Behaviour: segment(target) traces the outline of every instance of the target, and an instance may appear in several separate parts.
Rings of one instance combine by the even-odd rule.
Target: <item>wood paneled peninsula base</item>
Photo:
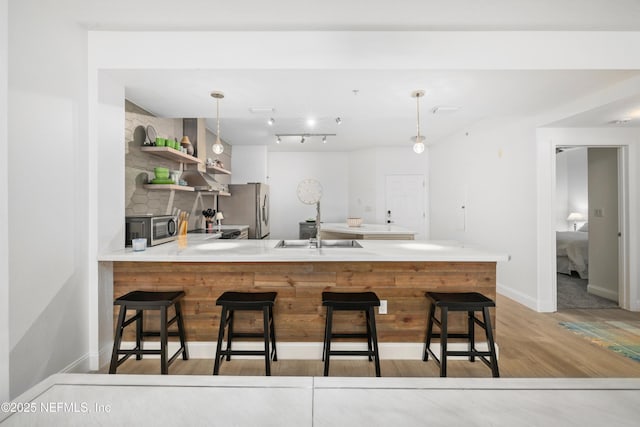
[[[220,319],[220,308],[215,305],[216,299],[225,291],[274,291],[278,293],[274,312],[278,342],[322,342],[325,322],[325,311],[321,303],[322,291],[345,292],[374,291],[381,300],[388,300],[388,314],[376,314],[380,342],[422,343],[426,332],[428,303],[424,291],[446,292],[457,291],[477,291],[495,300],[496,284],[496,262],[411,261],[381,262],[370,261],[320,262],[154,262],[117,261],[113,263],[114,299],[133,290],[150,290],[155,291],[184,290],[186,295],[183,301],[187,341],[215,341]],[[237,317],[237,330],[248,324],[260,326],[261,313],[257,312]],[[345,316],[343,321],[337,313],[334,323],[338,329],[345,321],[351,330],[356,322],[364,328],[364,317]],[[451,313],[450,318],[450,331],[460,330],[465,324],[465,313]],[[492,324],[495,325],[495,310],[492,310]],[[478,335],[478,341],[484,341],[484,337]]]

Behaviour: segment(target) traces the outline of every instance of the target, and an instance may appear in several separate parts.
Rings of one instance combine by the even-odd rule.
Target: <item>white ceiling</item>
[[[226,97],[220,101],[221,137],[232,145],[268,145],[271,151],[347,151],[375,146],[411,146],[410,138],[416,135],[416,100],[410,96],[413,90],[424,89],[426,94],[420,101],[421,130],[428,143],[434,143],[483,119],[539,113],[638,74],[630,71],[428,71],[406,70],[180,70],[112,71],[113,76],[125,84],[127,98],[141,107],[161,117],[206,117],[210,130],[215,130],[216,101],[209,95],[212,90],[222,90]],[[565,122],[565,126],[606,126],[618,112],[627,116],[634,107],[640,117],[640,99],[623,105],[608,106]],[[301,144],[299,137],[283,138],[281,144],[275,145],[275,133],[336,133],[323,145],[318,137]],[[439,106],[454,106],[460,108],[456,113],[432,114],[433,109]],[[251,113],[251,106],[275,108],[273,112]],[[307,126],[306,119],[316,119],[316,126]],[[266,123],[271,116],[276,120],[272,127]],[[342,125],[335,124],[336,116],[342,119]]]
[[[220,103],[222,138],[231,144],[268,144],[270,150],[350,150],[372,146],[410,144],[409,138],[415,135],[416,105],[410,91],[423,88],[428,93],[420,100],[422,132],[431,144],[480,120],[542,112],[639,74],[634,71],[481,71],[361,70],[289,70],[162,70],[111,71],[125,85],[127,98],[157,115],[171,117],[207,117],[209,129],[215,129],[215,101],[209,96],[210,90],[222,90],[226,96]],[[348,2],[341,0],[312,1],[308,0],[245,0],[241,2],[206,0],[137,0],[113,0],[109,2],[90,1],[78,10],[83,26],[93,29],[136,30],[316,30],[455,30],[557,30],[640,31],[640,0],[453,0],[449,1],[419,0]],[[612,126],[607,122],[632,114],[640,118],[640,98],[631,98],[555,123],[564,126]],[[297,138],[275,146],[275,133],[337,133],[324,144],[317,139],[301,144]],[[460,111],[449,115],[432,115],[434,106],[457,106]],[[273,106],[274,113],[251,114],[249,106]],[[317,124],[313,129],[305,125],[306,118],[316,118]],[[270,128],[265,121],[272,116],[277,122]],[[340,116],[344,123],[338,127],[333,119]],[[640,126],[638,120],[622,126]]]

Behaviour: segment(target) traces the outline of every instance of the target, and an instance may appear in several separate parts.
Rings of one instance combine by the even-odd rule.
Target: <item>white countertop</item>
[[[134,252],[131,247],[99,255],[98,261],[180,262],[297,262],[310,261],[314,262],[331,261],[445,261],[488,262],[508,261],[509,256],[504,253],[476,248],[455,241],[378,240],[357,240],[363,248],[274,248],[279,240],[246,240],[242,239],[220,240],[210,234],[188,234],[186,247],[180,248],[177,241],[148,248],[144,251]]]
[[[368,235],[383,235],[387,234],[406,235],[415,235],[417,232],[402,227],[390,224],[362,224],[358,227],[351,227],[344,223],[321,223],[321,231],[333,232],[349,234]]]
[[[69,426],[141,424],[145,425],[332,426],[340,425],[361,426],[378,425],[423,426],[434,420],[434,425],[501,426],[527,425],[544,426],[636,426],[640,394],[640,379],[573,379],[553,378],[531,379],[501,378],[355,378],[333,377],[266,377],[150,375],[57,374],[46,379],[3,407],[0,417],[3,426]]]

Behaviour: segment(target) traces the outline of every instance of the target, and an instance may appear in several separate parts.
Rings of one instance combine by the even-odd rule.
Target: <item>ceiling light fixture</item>
[[[316,120],[312,118],[308,118],[306,122],[307,126],[312,127],[314,127],[316,123]]]
[[[296,133],[294,134],[290,133],[285,134],[276,134],[276,143],[278,144],[282,141],[281,137],[295,137],[300,138],[300,144],[307,142],[309,138],[314,137],[322,137],[322,142],[326,144],[327,142],[327,137],[332,136],[336,136],[336,133]]]
[[[336,125],[341,125],[342,121],[343,120],[339,117],[338,117],[334,119],[336,120],[334,121],[338,124]]]
[[[274,126],[273,125],[275,122],[274,118],[269,118],[268,123],[270,126]]]
[[[414,141],[413,150],[415,153],[420,154],[425,151],[425,145],[424,143],[425,137],[421,136],[420,129],[420,118],[419,99],[424,96],[425,92],[424,90],[417,90],[412,92],[411,96],[416,98],[417,112],[417,135],[411,139]]]
[[[214,91],[209,95],[216,99],[216,122],[217,126],[216,135],[216,140],[212,147],[214,154],[220,154],[224,151],[224,147],[222,144],[220,137],[219,114],[219,100],[224,98],[224,94],[219,91]]]

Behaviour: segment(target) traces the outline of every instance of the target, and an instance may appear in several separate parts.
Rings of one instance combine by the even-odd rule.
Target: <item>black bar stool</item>
[[[111,374],[115,374],[118,366],[132,355],[136,355],[136,360],[141,360],[144,355],[161,355],[161,374],[168,374],[168,366],[174,362],[178,355],[182,354],[183,360],[188,360],[188,350],[186,344],[184,323],[180,305],[180,301],[185,295],[184,291],[165,292],[133,291],[116,299],[113,304],[120,306],[109,372]],[[143,314],[145,310],[160,310],[160,331],[143,331]],[[136,321],[136,346],[132,349],[120,349],[124,328]],[[168,336],[179,336],[180,342],[180,348],[169,360],[167,356]],[[160,337],[160,350],[143,350],[144,337]],[[175,315],[171,320],[167,320],[167,309],[171,306],[175,307]],[[126,310],[136,310],[136,314],[126,321]],[[169,326],[177,321],[177,331],[168,331]],[[126,355],[119,359],[122,354]]]
[[[323,352],[324,368],[324,376],[328,376],[330,360],[331,355],[341,356],[350,355],[359,355],[368,356],[369,361],[375,360],[375,366],[376,376],[381,377],[380,369],[377,334],[374,309],[375,306],[380,306],[380,301],[376,294],[372,292],[338,293],[332,292],[322,292],[322,298],[323,306],[327,307],[324,344]],[[333,311],[338,311],[364,311],[366,319],[366,333],[332,333]],[[341,351],[331,350],[331,340],[334,338],[367,338],[368,350],[354,351],[356,350],[343,350]]]
[[[496,306],[494,301],[477,292],[455,293],[448,293],[426,292],[425,295],[431,302],[428,318],[428,322],[423,361],[427,361],[430,353],[440,368],[440,377],[447,377],[447,356],[469,356],[469,361],[474,362],[476,356],[491,369],[493,377],[499,377],[498,365],[490,317],[489,308]],[[449,333],[447,329],[448,311],[467,311],[468,317],[468,328],[467,333]],[[485,330],[489,351],[478,351],[475,347],[474,325],[477,324]],[[447,338],[468,338],[469,349],[465,351],[451,351],[447,349]],[[440,338],[441,350],[439,359],[430,348],[432,338]],[[483,322],[475,316],[475,311],[483,311]],[[435,314],[436,306],[441,309],[440,320],[436,319]],[[434,322],[440,329],[440,333],[433,333]]]
[[[231,360],[231,355],[264,355],[266,375],[270,377],[270,359],[277,361],[276,339],[273,312],[273,308],[277,294],[276,292],[265,292],[261,293],[249,292],[225,292],[216,300],[216,305],[221,305],[222,309],[213,374],[218,375],[221,361],[226,356],[227,361]],[[235,332],[233,328],[234,313],[239,310],[248,311],[263,311],[263,333]],[[264,350],[232,350],[232,343],[234,338],[264,338]],[[222,350],[222,342],[228,325],[226,350]],[[272,347],[270,355],[269,349],[270,341]]]

